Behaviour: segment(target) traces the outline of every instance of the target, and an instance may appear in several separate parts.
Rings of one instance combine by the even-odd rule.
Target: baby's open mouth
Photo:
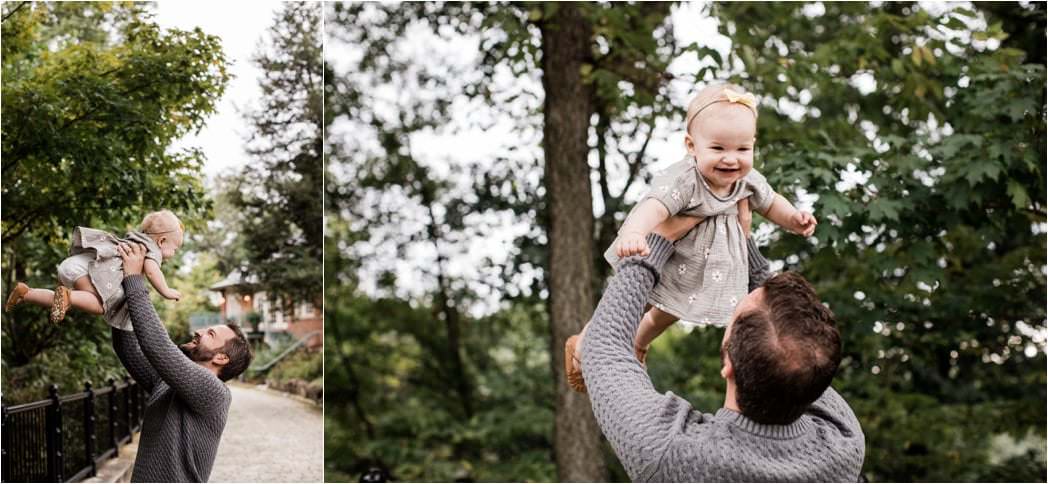
[[[727,168],[715,167],[715,170],[720,172],[729,173],[734,173],[740,171],[740,168]]]

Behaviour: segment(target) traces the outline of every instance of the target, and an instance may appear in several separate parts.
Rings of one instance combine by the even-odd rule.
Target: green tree
[[[4,38],[19,39],[3,46],[4,89],[3,160],[4,193],[3,242],[11,245],[24,233],[46,236],[61,235],[55,230],[85,223],[101,210],[109,223],[117,226],[140,221],[142,206],[168,207],[191,221],[207,209],[197,174],[202,158],[195,150],[168,152],[170,142],[201,127],[228,79],[219,40],[200,31],[162,30],[149,21],[143,6],[77,3],[67,4],[5,4]]]
[[[89,226],[122,232],[137,225],[146,212],[166,207],[178,213],[191,227],[199,227],[211,207],[200,182],[201,153],[195,149],[170,150],[171,142],[200,128],[222,94],[227,81],[226,62],[219,40],[200,31],[163,30],[151,21],[148,4],[11,2],[3,4],[3,16],[2,227],[5,292],[19,279],[44,288],[55,282],[54,266],[67,254],[69,237],[76,225]],[[63,327],[46,324],[42,310],[23,308],[4,317],[4,381],[14,389],[26,387],[26,395],[43,396],[42,386],[53,380],[66,384],[65,392],[87,379],[111,376],[119,367],[108,348],[108,332],[102,330],[96,318],[73,314]]]
[[[406,141],[413,133],[448,124],[447,111],[456,95],[489,103],[489,110],[521,118],[519,129],[542,131],[540,159],[545,161],[499,158],[495,164],[479,163],[464,169],[475,174],[473,195],[460,195],[443,223],[453,228],[465,212],[508,211],[537,226],[520,240],[520,251],[504,273],[511,274],[514,267],[529,266],[541,268],[550,281],[533,288],[532,294],[548,291],[550,372],[557,393],[554,452],[561,480],[601,480],[607,478],[599,435],[586,397],[571,392],[563,382],[563,341],[579,330],[593,308],[595,293],[608,269],[599,259],[597,244],[611,243],[628,188],[645,176],[645,148],[627,155],[624,140],[652,136],[655,118],[677,110],[667,102],[665,67],[680,50],[672,40],[668,6],[515,4],[509,5],[430,4],[394,9],[335,5],[333,36],[344,35],[364,52],[352,73],[374,71],[375,77],[400,89],[415,84],[437,94],[422,108],[401,105],[401,118],[385,121],[358,108],[345,110],[354,119],[376,120],[375,134],[385,150],[377,164],[386,167],[383,157],[396,158],[412,151]],[[450,32],[480,37],[479,77],[465,72],[468,82],[458,81],[458,72],[431,72],[396,54],[395,44],[409,29],[420,24],[442,37]],[[542,91],[495,89],[498,71],[506,69],[522,77],[529,72],[541,72]],[[348,80],[328,89],[351,105],[368,104],[370,91],[358,81]],[[592,172],[600,181],[602,206],[608,207],[595,225],[590,192],[576,187],[588,185]],[[599,116],[596,166],[587,164],[589,119]],[[419,183],[408,168],[377,170],[391,179],[403,177],[408,190]],[[616,193],[609,182],[615,170],[629,172],[627,184]],[[523,110],[501,102],[518,98],[534,98]],[[538,184],[531,184],[521,172],[537,174]],[[344,190],[353,191],[357,180],[348,179]],[[349,160],[367,165],[358,154]]]
[[[1044,4],[993,6],[982,12],[953,7],[930,11],[905,2],[879,5],[826,3],[818,13],[801,4],[750,5],[717,3],[713,11],[734,47],[721,68],[763,98],[759,137],[765,175],[782,192],[800,190],[819,195],[815,210],[822,220],[813,243],[788,236],[774,242],[769,252],[809,278],[838,316],[845,334],[845,363],[837,380],[862,420],[868,438],[867,475],[871,480],[976,480],[987,478],[989,438],[1004,433],[1020,438],[1033,428],[1044,438],[1045,384],[1043,335],[1045,328],[1045,72],[1043,48],[1031,58],[1024,49],[1044,40]],[[836,187],[848,172],[861,174],[862,183]],[[1025,19],[1006,32],[998,16]],[[1013,32],[1030,40],[1009,40]]]
[[[284,5],[268,31],[268,44],[257,52],[253,60],[266,74],[259,80],[263,95],[258,105],[251,108],[246,117],[253,129],[247,141],[247,151],[254,161],[241,170],[226,193],[239,218],[236,230],[243,260],[227,259],[226,264],[236,266],[247,276],[257,277],[260,288],[287,303],[295,300],[311,302],[319,307],[322,294],[322,256],[323,250],[322,159],[323,137],[322,128],[323,76],[320,5],[306,2],[292,2]]]

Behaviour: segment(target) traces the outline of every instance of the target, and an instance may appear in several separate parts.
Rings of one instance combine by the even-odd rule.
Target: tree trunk
[[[549,223],[547,230],[549,247],[548,276],[552,366],[556,388],[554,451],[559,481],[605,481],[607,477],[599,431],[587,396],[573,391],[565,383],[563,345],[568,337],[580,331],[593,311],[593,217],[587,142],[590,117],[592,113],[591,86],[583,83],[579,69],[589,56],[592,27],[580,13],[578,4],[562,4],[554,16],[541,22],[543,83],[545,94],[544,109],[543,148],[545,160],[545,185],[548,199]]]

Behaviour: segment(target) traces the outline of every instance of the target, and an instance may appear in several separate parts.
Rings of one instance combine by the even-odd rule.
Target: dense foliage
[[[76,226],[91,226],[121,234],[136,226],[147,212],[164,208],[174,210],[192,230],[202,226],[211,209],[201,178],[202,153],[193,149],[175,150],[170,147],[177,139],[200,128],[222,95],[229,75],[219,39],[197,30],[160,29],[151,19],[150,5],[112,2],[86,3],[5,2],[2,9],[3,115],[3,296],[19,280],[41,288],[56,284],[55,265],[67,255],[70,236]],[[5,402],[42,398],[47,384],[58,382],[63,393],[81,388],[84,380],[99,381],[124,374],[109,346],[109,329],[97,318],[71,312],[62,326],[49,325],[43,309],[23,306],[3,318],[3,378]],[[169,275],[177,264],[164,264]]]
[[[767,99],[759,135],[766,175],[781,191],[803,190],[820,196],[814,207],[824,220],[811,242],[785,236],[769,251],[812,280],[843,324],[846,360],[837,383],[849,396],[868,433],[867,474],[876,480],[988,480],[986,461],[991,437],[1004,433],[1020,439],[1035,430],[1043,439],[1045,427],[1045,176],[1045,60],[1023,50],[1043,40],[1044,5],[1016,6],[1011,13],[1040,26],[1040,33],[1011,39],[996,14],[956,8],[940,14],[903,4],[888,4],[874,10],[860,4],[828,4],[823,12],[806,12],[802,5],[777,5],[758,9],[739,4],[717,5],[723,29],[740,46],[726,62],[741,62],[746,70],[736,80]],[[860,172],[863,182],[835,188],[846,172]],[[860,78],[875,85],[864,90]],[[767,46],[762,53],[748,46]]]
[[[681,81],[731,80],[742,84],[761,98],[758,167],[787,198],[811,197],[821,224],[812,240],[759,229],[766,252],[782,268],[799,271],[813,282],[840,320],[847,354],[835,383],[859,415],[868,441],[864,476],[871,480],[1041,480],[1045,472],[1045,123],[1044,6],[1015,4],[925,9],[912,4],[813,4],[714,4],[705,9],[732,44],[727,56],[703,43],[677,47],[665,12],[643,15],[623,4],[592,6],[585,19],[594,22],[593,96],[611,121],[593,117],[590,166],[597,205],[594,239],[603,247],[602,223],[618,226],[630,200],[621,179],[645,181],[645,147],[657,123],[680,121],[684,105],[669,105],[665,70],[675,55],[696,56],[701,67]],[[557,14],[553,5],[426,4],[407,8],[334,5],[327,35],[355,46],[328,67],[327,124],[344,135],[329,141],[326,325],[328,399],[326,431],[328,479],[351,480],[374,465],[403,480],[552,480],[557,475],[552,464],[553,393],[548,338],[543,168],[539,150],[543,93],[536,89],[538,23]],[[656,341],[648,365],[657,388],[686,396],[698,408],[713,410],[724,401],[715,330],[674,331]],[[476,135],[476,130],[498,129],[507,118],[519,140],[492,164],[413,149],[427,135]],[[506,258],[473,273],[453,268],[477,249],[474,238],[499,245],[499,217],[510,217],[525,225]],[[482,51],[472,62],[456,62],[443,45],[479,45]],[[411,55],[410,40],[427,43],[429,56],[445,56],[446,62],[426,63]],[[631,78],[616,59],[648,65],[656,78]],[[493,294],[504,303],[494,311],[471,311]],[[402,257],[429,261],[410,271],[399,268]],[[461,335],[445,323],[456,314]],[[469,393],[453,390],[465,379]]]

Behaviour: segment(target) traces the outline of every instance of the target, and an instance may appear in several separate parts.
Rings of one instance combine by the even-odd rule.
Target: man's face
[[[227,341],[236,336],[233,330],[224,325],[215,325],[195,331],[192,340],[179,346],[182,352],[193,361],[200,362],[206,362],[211,361],[214,356],[221,351]]]
[[[744,314],[761,309],[764,303],[764,288],[760,287],[746,295],[737,305],[725,329],[721,347],[722,365],[724,365],[727,357],[726,348],[732,329],[735,320]]]

